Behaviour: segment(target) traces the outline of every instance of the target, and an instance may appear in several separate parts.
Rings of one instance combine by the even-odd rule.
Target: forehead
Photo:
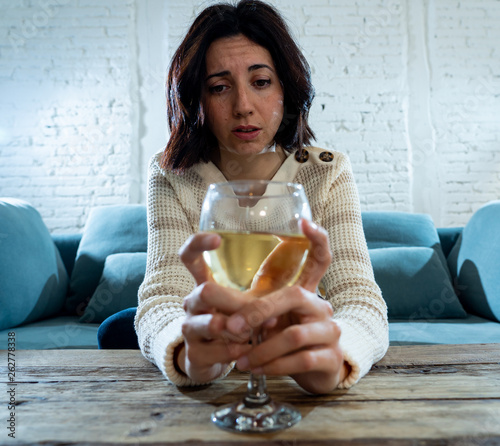
[[[249,66],[259,63],[264,63],[274,68],[274,64],[271,55],[267,49],[259,45],[242,35],[232,36],[234,37],[221,38],[216,40],[210,45],[206,55],[206,67],[209,74],[212,70],[227,69],[231,67],[240,65]]]

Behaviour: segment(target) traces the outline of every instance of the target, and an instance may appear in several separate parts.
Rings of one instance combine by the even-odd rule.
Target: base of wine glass
[[[301,415],[299,411],[287,404],[271,401],[259,407],[250,407],[245,404],[244,401],[224,406],[216,410],[212,415],[212,422],[217,426],[222,429],[233,432],[246,433],[263,433],[277,431],[286,429],[292,426],[301,420]]]

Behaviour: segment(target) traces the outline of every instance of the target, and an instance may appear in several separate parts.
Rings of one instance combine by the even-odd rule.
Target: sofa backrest
[[[390,315],[410,317],[423,305],[428,306],[432,303],[434,284],[438,284],[438,291],[445,290],[448,296],[453,293],[446,257],[461,231],[461,228],[437,230],[430,216],[423,214],[413,214],[402,212],[376,212],[371,211],[362,213],[363,225],[377,281],[383,290],[384,297],[390,306]],[[99,208],[93,210],[82,234],[53,235],[53,239],[60,252],[73,286],[67,304],[67,309],[73,312],[76,306],[90,298],[99,283],[105,262],[108,261],[110,268],[112,258],[115,253],[132,253],[145,252],[147,235],[146,210],[145,205],[126,205]],[[426,302],[419,296],[413,296],[411,290],[428,293]],[[441,311],[430,314],[427,310],[424,317],[438,317],[445,313]],[[463,310],[459,308],[447,313],[455,316]],[[406,306],[407,300],[419,305],[415,308]],[[429,290],[423,290],[420,283],[427,283]],[[87,286],[92,285],[91,290],[84,290],[83,284]],[[421,276],[425,279],[414,283]],[[401,294],[405,295],[405,300],[401,300]],[[402,265],[406,265],[404,270],[400,270]],[[406,289],[410,290],[402,293]]]
[[[70,276],[74,266],[77,250],[82,237],[82,233],[71,233],[69,234],[52,234],[52,238],[55,244],[58,249],[62,259],[65,267],[69,277]]]
[[[456,279],[456,285],[460,299],[468,311],[481,317],[500,322],[500,287],[499,283],[500,265],[500,199],[486,204],[476,211],[467,224],[457,242],[453,248],[448,258],[448,262],[451,272]]]
[[[444,255],[448,258],[451,251],[457,242],[464,229],[463,227],[451,227],[449,228],[437,228],[437,230]]]
[[[69,234],[52,234],[52,237],[60,253],[69,276],[71,276],[79,244],[82,238],[83,233],[71,233]],[[379,224],[384,224],[389,225],[393,218],[402,219],[404,213],[394,212],[378,212],[368,211],[362,213],[363,222],[366,236],[369,247],[373,247],[374,244],[382,245],[383,243],[380,239],[380,235],[374,226],[375,219],[379,220]],[[444,256],[447,257],[463,231],[463,227],[454,227],[452,228],[437,228],[437,232]],[[387,243],[391,243],[390,238]],[[409,216],[414,214],[405,214]]]
[[[453,288],[453,279],[448,268],[446,257],[441,244],[441,238],[430,216],[426,214],[384,211],[386,212],[366,212],[362,214],[364,230],[376,281],[388,306],[389,319],[428,319],[465,317],[466,313],[460,304]],[[455,231],[442,231],[443,240],[446,240],[447,253],[455,235]]]

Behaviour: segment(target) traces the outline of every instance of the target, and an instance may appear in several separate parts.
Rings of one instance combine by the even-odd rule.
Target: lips
[[[260,134],[261,130],[261,129],[255,126],[249,125],[241,125],[232,129],[232,133],[237,137],[240,139],[246,140],[250,140],[255,138]]]

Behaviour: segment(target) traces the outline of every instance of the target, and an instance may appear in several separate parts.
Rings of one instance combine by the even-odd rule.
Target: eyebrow
[[[270,70],[270,71],[274,73],[274,69],[268,65],[266,64],[253,64],[255,65],[251,65],[248,69],[248,73],[262,68],[266,68]],[[207,81],[212,78],[215,77],[220,77],[228,75],[232,74],[231,73],[231,72],[227,70],[211,74],[206,77],[205,81]]]

